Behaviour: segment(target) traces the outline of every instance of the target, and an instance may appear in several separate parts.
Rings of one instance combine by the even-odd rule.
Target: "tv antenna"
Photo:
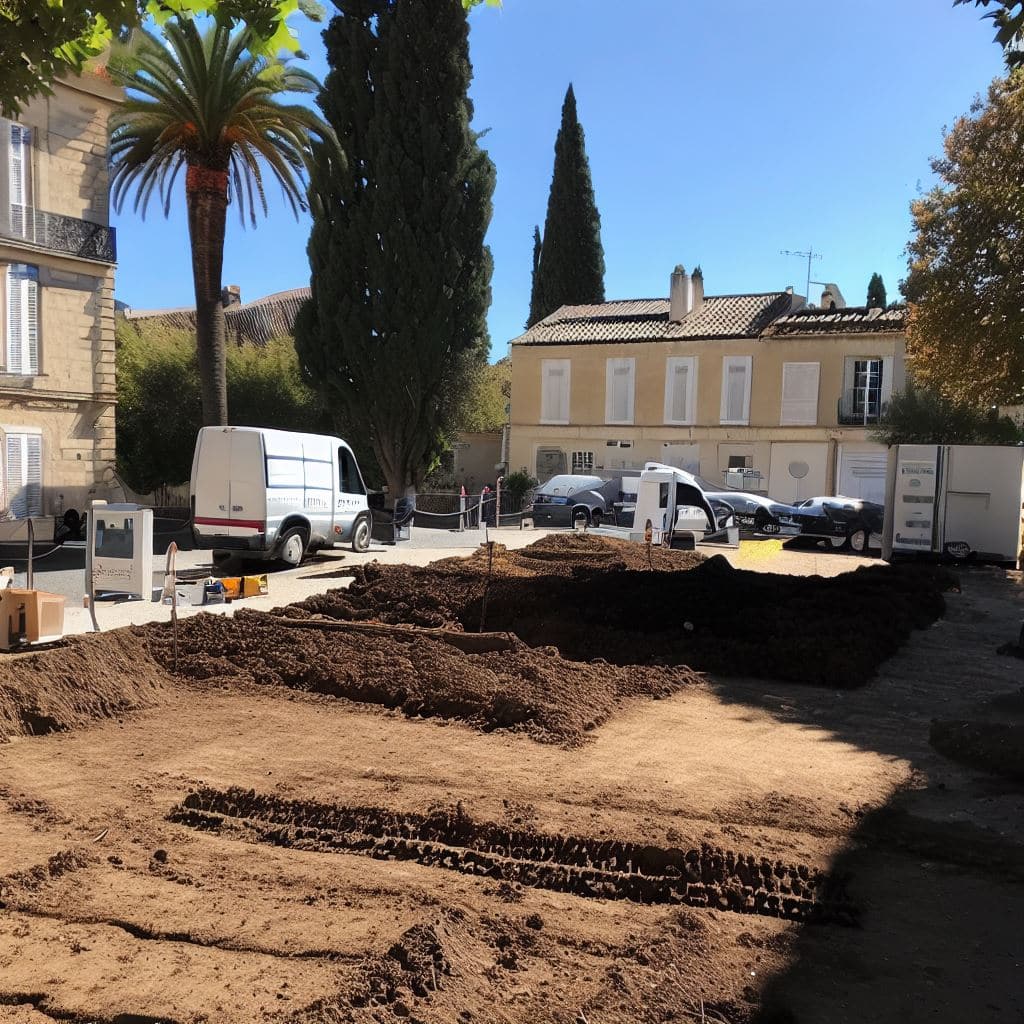
[[[810,303],[810,289],[812,261],[823,259],[822,254],[814,252],[813,247],[809,247],[808,251],[801,251],[781,250],[780,254],[792,257],[796,257],[807,260],[807,280],[805,296],[805,302]]]

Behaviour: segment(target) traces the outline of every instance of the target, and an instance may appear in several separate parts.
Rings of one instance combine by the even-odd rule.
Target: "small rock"
[[[154,851],[153,855],[153,859],[159,863],[164,864],[168,862],[168,855],[167,851],[161,848]]]
[[[403,1018],[410,1016],[411,1011],[407,1004],[400,1000],[393,1004],[392,1010],[395,1016]]]

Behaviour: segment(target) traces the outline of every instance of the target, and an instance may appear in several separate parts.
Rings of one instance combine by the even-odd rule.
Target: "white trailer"
[[[694,475],[680,469],[651,461],[645,465],[638,478],[628,478],[630,487],[635,487],[636,498],[631,525],[604,526],[592,529],[587,532],[640,542],[646,540],[648,523],[650,527],[652,543],[669,546],[690,548],[714,537],[724,537],[713,509]],[[627,485],[624,477],[623,492]]]
[[[887,471],[883,556],[890,559],[915,555],[947,556],[960,559],[970,557],[984,561],[1020,564],[1024,526],[1024,447],[973,445],[901,445],[890,447]]]
[[[372,522],[364,483],[352,450],[341,438],[250,427],[204,427],[199,431],[194,456],[190,488],[193,534],[198,547],[253,558],[278,558],[297,566],[308,550],[349,543],[355,551],[364,551],[369,547]]]

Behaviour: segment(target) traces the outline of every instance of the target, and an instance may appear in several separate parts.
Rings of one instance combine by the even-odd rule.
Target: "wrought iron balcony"
[[[27,206],[11,203],[7,217],[0,216],[0,237],[11,240],[25,242],[51,251],[108,263],[116,263],[116,233],[114,228],[64,215],[52,213]]]
[[[842,391],[838,404],[837,420],[840,425],[867,426],[878,424],[887,411],[888,403],[881,402],[881,391],[877,388],[861,389]]]

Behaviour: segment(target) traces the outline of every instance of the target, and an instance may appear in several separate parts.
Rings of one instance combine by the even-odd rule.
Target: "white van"
[[[356,552],[369,548],[372,523],[364,483],[351,448],[340,438],[251,427],[205,427],[200,430],[195,447],[190,486],[193,536],[198,547],[247,557],[278,559],[297,566],[307,551],[348,542]]]

